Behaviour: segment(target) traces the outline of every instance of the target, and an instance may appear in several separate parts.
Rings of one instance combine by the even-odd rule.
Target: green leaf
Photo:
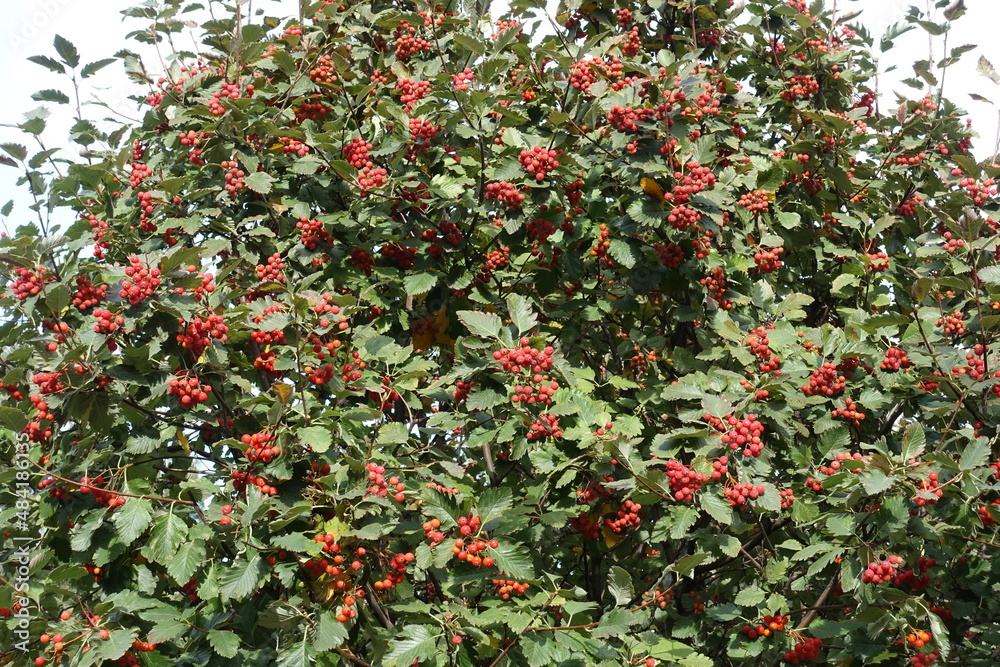
[[[422,625],[408,625],[403,628],[401,636],[393,640],[390,645],[390,649],[383,658],[383,664],[387,667],[409,667],[412,663],[430,659],[437,654],[437,643],[429,628]]]
[[[731,505],[723,499],[716,495],[709,493],[703,493],[699,495],[701,507],[718,522],[727,525],[731,524],[733,520],[733,509]]]
[[[166,566],[167,573],[177,584],[183,586],[190,580],[204,560],[205,556],[205,542],[201,540],[192,540],[183,542],[176,553],[169,561]]]
[[[734,599],[735,604],[746,607],[750,607],[755,606],[763,602],[767,595],[766,592],[756,585],[741,589]]]
[[[58,73],[65,73],[65,67],[58,61],[50,57],[41,55],[38,55],[27,58],[28,61],[45,67],[51,71]]]
[[[58,54],[62,59],[65,64],[71,68],[77,67],[80,62],[79,54],[75,46],[68,40],[57,34],[53,39],[53,44]]]
[[[497,568],[513,580],[521,581],[532,580],[535,576],[532,562],[525,549],[519,545],[506,542],[501,542],[497,549],[489,548],[488,553],[494,558]]]
[[[0,407],[0,426],[15,432],[19,432],[23,430],[28,423],[28,419],[24,413],[16,408],[8,407]]]
[[[621,567],[614,566],[610,568],[608,578],[608,590],[615,599],[618,606],[623,606],[628,604],[635,596],[635,592],[631,575]]]
[[[461,196],[468,184],[452,176],[437,174],[431,179],[430,190],[435,196],[445,199],[451,200]]]
[[[528,300],[523,296],[516,294],[512,294],[507,300],[508,311],[514,324],[518,331],[518,335],[522,335],[529,332],[537,326],[537,317],[534,313]]]
[[[310,447],[313,452],[322,454],[328,450],[332,443],[332,433],[329,428],[321,426],[311,426],[309,427],[299,428],[295,432],[298,439],[301,443]]]
[[[119,536],[124,544],[131,545],[146,529],[150,525],[152,517],[150,511],[152,506],[149,500],[142,498],[127,498],[125,504],[113,514],[112,520]]]
[[[697,520],[699,512],[696,508],[689,506],[671,508],[672,520],[670,535],[671,539],[680,540],[686,537],[691,527]]]
[[[312,652],[309,644],[303,640],[296,643],[279,654],[278,659],[277,667],[309,667],[312,661]]]
[[[38,91],[31,95],[31,99],[37,101],[44,101],[62,104],[69,104],[70,100],[66,94],[58,90],[52,89],[48,89],[44,90]]]
[[[98,72],[100,70],[116,61],[116,58],[105,58],[85,65],[81,71],[82,78],[87,78]]]
[[[245,177],[244,182],[245,186],[256,193],[265,195],[271,192],[273,184],[278,180],[266,172],[260,171],[255,171]]]
[[[455,313],[459,319],[469,330],[474,335],[486,338],[497,338],[499,334],[502,324],[500,317],[493,313],[466,310]]]
[[[318,652],[326,652],[342,645],[348,638],[347,626],[337,620],[334,612],[329,611],[322,614],[317,631],[314,647]]]
[[[990,454],[990,448],[989,439],[984,437],[978,437],[971,441],[963,450],[959,462],[959,469],[963,471],[972,470],[986,465]]]
[[[977,275],[980,280],[989,284],[1000,285],[1000,265],[992,265],[978,270]]]
[[[262,558],[255,553],[246,558],[239,558],[223,572],[220,578],[220,595],[222,600],[245,598],[257,589],[261,582],[265,571]]]
[[[608,248],[608,252],[614,260],[626,268],[630,269],[634,267],[637,261],[632,249],[629,244],[619,239],[612,239]]]
[[[27,149],[22,145],[14,143],[0,143],[0,149],[19,161],[24,161],[27,156]]]
[[[438,277],[435,273],[425,272],[408,275],[404,279],[403,283],[407,294],[415,296],[425,294],[431,290],[438,283]]]
[[[207,638],[214,651],[219,655],[225,658],[234,658],[238,652],[240,644],[240,637],[233,632],[224,630],[212,630],[208,632]]]
[[[168,565],[181,543],[187,535],[187,526],[182,519],[170,513],[157,516],[150,534],[150,539],[147,545],[151,553],[152,559],[163,565]]]
[[[907,427],[903,436],[902,443],[901,464],[907,465],[909,461],[917,458],[923,453],[925,446],[925,435],[923,427],[920,422],[912,422]]]
[[[525,635],[520,644],[520,648],[526,659],[528,667],[548,667],[556,663],[554,662],[555,652],[557,648],[552,641],[534,634]]]
[[[512,492],[510,488],[505,487],[501,488],[491,488],[486,490],[480,497],[477,504],[478,508],[478,513],[484,530],[491,530],[493,526],[488,525],[504,516],[511,508],[513,504]]]

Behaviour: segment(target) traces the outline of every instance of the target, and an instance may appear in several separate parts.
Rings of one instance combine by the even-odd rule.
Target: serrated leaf
[[[403,283],[407,294],[414,296],[425,294],[431,290],[438,282],[438,275],[426,271],[421,273],[407,275],[404,279]]]
[[[0,149],[19,161],[24,161],[27,156],[27,149],[22,145],[14,143],[0,143]]]
[[[989,284],[1000,285],[1000,265],[992,265],[978,270],[977,275],[980,280]]]
[[[608,590],[615,599],[618,606],[623,606],[628,604],[635,596],[635,592],[631,575],[621,567],[614,566],[610,568],[608,578]]]
[[[321,615],[314,643],[314,648],[319,652],[324,652],[329,651],[343,644],[348,638],[347,626],[337,620],[334,612],[326,612]]]
[[[503,542],[495,549],[491,548],[487,551],[494,559],[498,569],[512,579],[519,581],[534,580],[534,570],[532,562],[525,549],[519,545]]]
[[[70,100],[68,96],[61,91],[54,89],[47,89],[43,90],[37,91],[31,95],[31,99],[37,101],[43,101],[61,104],[69,104]]]
[[[430,659],[437,653],[436,641],[430,630],[426,626],[418,625],[408,625],[403,628],[402,634],[391,642],[389,650],[383,658],[383,664],[387,667],[409,667],[412,663]]]
[[[311,656],[310,645],[305,641],[301,641],[294,644],[279,655],[278,660],[277,667],[309,667],[312,661]]]
[[[0,426],[15,432],[19,432],[24,429],[28,422],[26,415],[21,411],[15,408],[9,407],[0,407]]]
[[[210,630],[207,636],[209,643],[217,654],[226,658],[233,658],[238,652],[240,644],[239,636],[230,631],[222,630]]]
[[[28,61],[45,67],[51,71],[58,73],[65,73],[65,67],[56,60],[50,57],[42,55],[38,55],[27,58]]]
[[[146,529],[150,524],[152,518],[150,513],[151,505],[149,500],[142,498],[128,498],[123,506],[113,514],[112,520],[119,536],[124,544],[131,545]]]
[[[630,269],[634,267],[637,261],[632,249],[629,244],[619,239],[612,239],[607,253],[617,262],[626,268]]]
[[[762,602],[767,596],[766,592],[757,586],[750,586],[741,590],[736,596],[734,600],[735,604],[746,607],[756,606]]]
[[[963,450],[959,462],[959,469],[963,471],[972,470],[986,465],[990,454],[990,447],[989,440],[984,437],[979,437],[971,441]]]
[[[261,171],[254,171],[244,178],[244,185],[251,190],[259,194],[266,195],[272,190],[272,186],[277,179],[268,173]]]
[[[205,558],[205,543],[200,540],[192,540],[183,543],[166,566],[167,573],[179,585],[186,585]]]
[[[82,78],[87,78],[91,76],[108,65],[114,63],[116,59],[114,58],[105,58],[85,65],[81,71]]]
[[[478,511],[482,524],[484,530],[491,530],[487,525],[494,521],[503,517],[512,507],[513,501],[511,489],[505,487],[497,489],[492,488],[485,491],[480,497],[478,501]]]
[[[332,443],[332,433],[330,429],[322,426],[309,426],[311,427],[300,428],[295,431],[296,436],[301,443],[310,447],[316,453],[323,453],[327,451]]]
[[[466,184],[452,176],[437,174],[431,180],[430,191],[437,196],[446,199],[454,199],[462,194],[466,188]]]
[[[910,461],[917,458],[923,453],[925,446],[925,435],[923,427],[919,422],[911,422],[906,429],[902,441],[901,463],[905,465]]]
[[[259,587],[264,574],[263,559],[255,553],[245,558],[239,558],[224,571],[219,577],[220,591],[220,596],[223,601],[231,599],[238,599],[247,597]]]
[[[1000,86],[1000,76],[990,61],[984,56],[981,55],[977,63],[977,71],[984,76],[990,78],[993,83]]]
[[[496,338],[499,334],[502,324],[501,320],[496,314],[492,313],[464,310],[466,311],[459,311],[455,314],[461,322],[465,325],[472,334],[478,336],[486,338]]]
[[[79,54],[76,48],[70,41],[59,35],[55,35],[53,45],[65,64],[72,68],[78,67],[80,61]]]
[[[522,335],[532,330],[537,324],[537,317],[534,313],[530,304],[526,298],[517,294],[512,294],[507,300],[508,311],[514,324],[518,331],[518,335]]]
[[[546,667],[555,664],[553,659],[555,655],[556,648],[550,640],[530,634],[524,637],[520,643],[520,647],[527,661],[528,667]]]
[[[699,495],[701,507],[713,518],[720,523],[727,525],[731,524],[733,520],[733,509],[731,505],[723,499],[711,493],[703,493]]]
[[[699,512],[696,508],[688,506],[671,508],[672,521],[670,533],[671,539],[678,540],[682,539],[687,536],[689,530],[697,520]]]
[[[187,535],[187,526],[182,519],[171,513],[157,516],[150,534],[150,539],[148,544],[153,560],[163,565],[168,565],[181,543]]]

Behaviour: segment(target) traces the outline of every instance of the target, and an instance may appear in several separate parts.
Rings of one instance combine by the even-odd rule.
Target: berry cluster
[[[509,257],[510,247],[504,246],[496,250],[491,251],[486,254],[483,266],[477,274],[477,280],[484,283],[491,281],[493,276],[493,272],[509,265],[510,261]]]
[[[683,249],[675,243],[670,242],[665,245],[656,242],[653,246],[657,254],[657,258],[663,266],[670,268],[678,268],[683,262],[685,257]]]
[[[912,366],[912,362],[907,355],[901,348],[893,346],[887,349],[880,364],[880,368],[884,371],[889,372],[908,369]]]
[[[415,55],[421,52],[431,50],[431,43],[420,37],[416,36],[416,28],[412,25],[405,21],[401,21],[399,26],[393,32],[393,37],[395,41],[395,55],[398,60],[406,61]]]
[[[366,195],[370,191],[383,186],[388,182],[388,172],[385,168],[372,166],[370,163],[362,168],[358,174],[357,183],[362,195]]]
[[[264,477],[255,475],[248,472],[234,470],[230,473],[233,479],[234,488],[237,492],[244,493],[248,485],[256,486],[261,493],[265,495],[273,496],[277,494],[277,488],[268,484]]]
[[[398,476],[385,477],[385,467],[371,462],[366,465],[369,481],[371,485],[368,489],[368,494],[384,497],[388,496],[390,485],[394,493],[393,498],[398,502],[402,502],[406,499],[404,493],[405,487]]]
[[[910,658],[911,665],[914,667],[929,667],[934,664],[937,659],[940,658],[940,652],[937,650],[932,650],[934,651],[918,653],[914,655]]]
[[[721,267],[717,267],[711,270],[709,275],[699,280],[699,283],[706,287],[710,297],[714,299],[719,309],[724,310],[731,310],[734,304],[732,300],[722,298],[727,290],[727,282],[725,272]]]
[[[774,372],[778,375],[780,372],[779,367],[781,362],[781,358],[773,353],[769,347],[768,330],[773,328],[773,324],[767,327],[759,326],[751,331],[748,335],[746,341],[746,345],[752,354],[758,358],[762,363],[758,366],[758,370],[763,373]]]
[[[918,495],[914,497],[914,501],[917,506],[931,505],[936,504],[943,495],[939,482],[939,474],[936,472],[930,472],[927,479],[921,481],[918,487]]]
[[[105,285],[94,286],[85,276],[77,276],[76,281],[77,289],[70,304],[82,311],[84,311],[103,302],[107,294],[109,287]]]
[[[761,437],[764,431],[763,424],[757,419],[755,414],[749,414],[745,417],[739,420],[733,414],[721,420],[706,415],[705,418],[715,425],[717,429],[724,431],[721,440],[723,444],[727,444],[731,450],[738,450],[742,448],[744,456],[758,458],[763,448]]]
[[[694,195],[705,190],[712,189],[716,182],[716,177],[709,167],[705,167],[697,162],[688,162],[685,167],[685,172],[678,171],[673,174],[675,184],[671,192],[664,195],[664,201],[677,205],[685,203]]]
[[[736,483],[732,486],[727,486],[723,492],[726,501],[731,505],[738,510],[743,510],[748,509],[750,501],[755,499],[764,494],[766,488],[762,485],[754,485],[751,483]]]
[[[772,273],[782,267],[785,263],[780,259],[780,255],[784,252],[783,246],[769,249],[760,248],[754,253],[754,258],[758,271],[762,274]]]
[[[911,217],[916,214],[918,205],[923,204],[923,200],[919,195],[908,198],[899,204],[897,208],[897,213],[903,217]]]
[[[370,276],[373,270],[374,264],[374,257],[362,248],[356,246],[350,253],[349,262],[356,268]]]
[[[241,437],[241,441],[250,448],[246,452],[247,459],[252,462],[270,463],[272,459],[280,455],[281,451],[279,447],[272,444],[277,436],[267,433],[257,433],[253,434],[245,434]]]
[[[693,500],[694,493],[698,491],[709,479],[708,475],[692,470],[679,461],[671,459],[666,461],[664,465],[669,484],[676,500],[687,502]]]
[[[310,70],[309,77],[313,82],[323,84],[332,84],[338,81],[338,77],[336,74],[336,65],[333,63],[330,55],[326,54],[319,57],[314,67]]]
[[[959,310],[944,316],[936,321],[936,326],[943,326],[946,334],[956,336],[963,336],[966,332],[964,325],[964,316]]]
[[[401,93],[400,101],[404,104],[404,112],[409,113],[416,104],[430,93],[431,89],[431,85],[429,81],[417,81],[407,78],[403,78],[398,81],[395,89]]]
[[[125,322],[125,318],[120,315],[114,315],[111,311],[103,309],[96,309],[92,312],[97,321],[93,326],[93,330],[96,332],[110,335],[115,333]]]
[[[642,108],[636,109],[630,106],[623,106],[616,104],[609,110],[606,117],[608,124],[614,128],[622,132],[631,133],[638,132],[640,128],[639,123],[644,123],[650,121],[655,115],[655,110],[650,108]]]
[[[282,150],[285,155],[294,153],[301,157],[303,157],[308,154],[310,150],[308,145],[297,139],[289,137],[280,137],[279,140],[282,145]]]
[[[857,427],[860,426],[861,422],[866,418],[866,414],[857,410],[855,402],[850,398],[845,398],[845,408],[835,408],[831,413],[832,418],[841,418]]]
[[[530,426],[526,435],[527,440],[537,440],[549,437],[556,438],[561,438],[563,433],[560,428],[558,418],[554,415],[543,413],[537,419],[530,423],[525,419],[524,424]]]
[[[787,661],[793,664],[805,663],[816,659],[822,647],[822,640],[818,638],[812,638],[800,643],[795,644],[792,650],[783,654],[783,658]],[[802,0],[804,6],[804,0]]]
[[[211,314],[205,319],[197,316],[189,323],[185,324],[183,319],[178,320],[182,330],[176,336],[177,341],[183,348],[188,350],[194,360],[199,359],[204,352],[210,345],[213,338],[223,343],[228,339],[228,328],[224,323],[224,318],[220,315]]]
[[[153,174],[153,170],[147,164],[140,162],[132,162],[130,165],[131,169],[130,176],[130,185],[132,188],[136,188],[141,185],[144,180]]]
[[[737,205],[745,209],[755,215],[766,213],[769,209],[769,196],[767,192],[763,190],[757,190],[743,195],[737,200]]]
[[[424,119],[411,119],[409,123],[410,143],[407,149],[407,159],[414,160],[417,154],[427,151],[430,147],[432,141],[436,138],[439,128],[429,121]]]
[[[285,267],[280,254],[276,253],[266,259],[266,264],[256,266],[256,272],[258,279],[262,282],[274,282],[283,284],[287,281],[282,273]]]
[[[642,505],[635,503],[631,499],[626,499],[621,505],[617,511],[614,519],[608,518],[604,518],[604,525],[616,533],[620,533],[625,529],[639,526],[641,522],[639,513],[642,509]]]
[[[451,550],[457,559],[464,561],[475,567],[485,566],[490,567],[496,563],[491,556],[480,556],[488,547],[496,549],[500,544],[495,540],[485,541],[487,540],[477,538],[472,540],[467,544],[465,539],[460,538],[455,540]],[[467,524],[464,528],[469,528]]]
[[[202,385],[196,375],[187,373],[184,371],[178,371],[175,377],[170,379],[168,383],[168,393],[177,396],[180,404],[186,408],[190,408],[200,403],[207,401],[212,388],[207,384]]]
[[[832,397],[841,394],[846,388],[846,377],[841,375],[837,365],[826,361],[820,368],[813,371],[807,385],[803,385],[802,392],[807,396],[823,396]]]
[[[496,593],[504,600],[508,600],[514,595],[524,596],[531,584],[525,583],[520,583],[514,580],[496,579],[492,579],[492,583],[497,586]]]
[[[526,199],[526,195],[520,192],[515,184],[505,181],[500,181],[487,184],[485,190],[485,195],[487,199],[497,200],[505,204],[508,209],[517,209],[521,207],[522,202]]]
[[[126,503],[127,498],[112,491],[107,491],[102,488],[106,484],[106,480],[101,474],[94,478],[84,477],[80,478],[80,485],[79,492],[82,494],[89,494],[100,504],[111,509],[118,507]]]
[[[225,182],[224,187],[231,198],[235,198],[240,191],[244,189],[245,185],[245,172],[239,168],[238,163],[234,160],[230,161],[221,161],[220,166],[226,171],[224,177]]]
[[[702,215],[697,210],[685,205],[681,205],[673,208],[667,216],[667,221],[671,226],[679,231],[684,231],[696,224],[702,219]]]
[[[561,163],[556,159],[562,150],[547,149],[541,146],[535,146],[520,152],[519,161],[526,172],[533,175],[536,181],[542,181],[548,173],[556,170]]]
[[[160,270],[156,268],[151,269],[143,265],[137,255],[129,256],[130,264],[125,270],[126,279],[124,280],[119,294],[121,298],[126,300],[133,306],[137,305],[147,298],[152,296],[161,283]]]
[[[788,509],[794,504],[795,498],[793,491],[790,489],[784,489],[779,490],[780,504],[781,509]]]
[[[329,231],[325,229],[323,223],[318,220],[310,220],[308,216],[302,216],[296,223],[296,227],[300,232],[300,240],[305,247],[310,250],[315,250],[318,246],[332,247],[334,243],[333,237]]]
[[[456,90],[461,91],[467,90],[470,86],[474,78],[472,70],[467,67],[461,73],[451,75],[452,80]]]
[[[492,355],[504,371],[522,377],[525,384],[516,384],[511,401],[515,403],[522,402],[529,404],[540,403],[548,406],[551,402],[551,397],[560,386],[546,374],[552,367],[554,349],[549,346],[540,351],[532,346],[529,338],[523,337],[520,341],[520,348],[514,349],[503,348]]]
[[[890,582],[899,574],[897,566],[903,562],[902,558],[891,554],[887,559],[883,560],[870,562],[862,575],[862,581],[865,583],[881,584]]]
[[[959,183],[959,187],[965,189],[971,198],[976,206],[983,206],[988,198],[996,196],[997,192],[994,179],[990,178],[978,183],[976,179],[965,177]]]
[[[773,633],[783,631],[788,621],[788,617],[780,615],[768,615],[763,618],[763,623],[755,626],[745,625],[742,627],[742,631],[751,641],[761,636],[770,637]]]
[[[887,254],[883,251],[879,251],[877,252],[869,252],[865,255],[869,262],[868,268],[877,272],[885,272],[889,267],[889,259]]]
[[[850,454],[843,452],[838,452],[828,466],[819,465],[818,471],[823,474],[829,476],[833,475],[839,472],[842,466],[842,462],[846,460],[852,460],[867,463],[868,459],[859,453]],[[862,468],[853,468],[849,470],[853,473],[858,473]]]
[[[17,299],[22,300],[40,293],[44,284],[51,281],[55,278],[47,275],[47,270],[42,267],[38,268],[37,274],[23,267],[19,267],[14,269],[16,276],[11,285],[14,295]]]
[[[806,99],[818,93],[820,88],[819,84],[815,78],[809,75],[798,75],[791,77],[789,88],[783,91],[780,96],[787,102],[793,102],[798,99]]]
[[[368,152],[373,149],[373,145],[361,138],[355,138],[343,147],[343,153],[347,162],[357,169],[360,169],[371,164],[369,158]]]

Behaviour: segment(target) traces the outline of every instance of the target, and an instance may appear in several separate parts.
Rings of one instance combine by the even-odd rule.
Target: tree
[[[76,161],[6,143],[2,162],[21,170],[38,216],[0,244],[5,277],[0,422],[9,432],[2,512],[13,570],[0,593],[4,645],[38,665],[677,665],[996,663],[999,493],[994,447],[1000,402],[996,168],[969,157],[972,132],[937,83],[968,46],[938,63],[915,63],[917,98],[878,108],[872,38],[817,2],[696,0],[621,7],[605,2],[561,6],[557,22],[527,0],[492,24],[475,8],[374,0],[304,4],[298,20],[222,8],[200,26],[203,51],[173,51],[162,79],[147,73],[134,52],[118,53],[130,76],[149,85],[141,121],[110,132],[80,116],[71,138],[92,157]],[[151,25],[134,37],[165,50],[198,10],[170,1],[127,11]],[[109,60],[83,66],[74,45],[57,37],[55,55],[31,59],[80,83]],[[906,28],[945,34],[961,7],[936,16],[914,10],[880,42],[882,51]],[[27,136],[42,134],[43,114],[20,125]],[[67,94],[42,90],[38,99],[67,104]]]

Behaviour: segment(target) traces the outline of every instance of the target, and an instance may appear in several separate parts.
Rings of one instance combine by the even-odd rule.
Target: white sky
[[[0,125],[15,124],[23,120],[23,114],[42,104],[29,98],[34,91],[53,87],[70,93],[68,79],[24,60],[35,54],[55,55],[51,40],[57,33],[73,42],[81,53],[82,64],[110,57],[122,47],[141,52],[149,70],[158,71],[156,53],[124,38],[127,32],[144,27],[141,20],[122,18],[120,11],[137,3],[130,0],[4,0],[0,15],[0,70],[6,91],[0,103]],[[1000,41],[995,37],[1000,20],[1000,0],[965,0],[969,12],[955,23],[949,39],[949,49],[964,44],[978,45],[947,71],[944,94],[971,113],[973,128],[982,135],[974,144],[974,152],[981,160],[992,156],[997,133],[997,111],[989,104],[972,100],[967,93],[975,93],[1000,102],[1000,90],[975,70],[979,56],[984,56],[1000,69]],[[884,69],[896,64],[899,69],[881,78],[884,108],[895,107],[894,90],[915,98],[922,94],[897,82],[912,75],[910,61],[928,58],[928,35],[918,28],[897,40],[892,60],[882,63]],[[931,5],[933,0],[837,0],[839,13],[864,10],[857,20],[867,26],[877,41],[887,25],[901,20],[910,4]],[[136,117],[134,105],[124,97],[140,90],[129,84],[118,61],[86,81],[85,103],[96,96],[128,116]],[[11,226],[24,223],[32,213],[24,208],[29,201],[26,191],[16,186],[17,170],[0,164],[0,205],[11,199],[16,200]],[[42,137],[48,148],[64,145],[72,119],[72,107],[44,102],[50,108],[49,127]],[[251,12],[262,7],[272,14],[279,5],[287,15],[295,12],[298,0],[250,0],[247,7]],[[0,127],[0,142],[26,143],[26,135],[15,129]],[[103,118],[106,114],[102,108],[84,108],[84,118]],[[943,57],[941,38],[934,38],[935,61]],[[29,153],[39,149],[29,145]],[[180,43],[190,45],[190,38]]]

